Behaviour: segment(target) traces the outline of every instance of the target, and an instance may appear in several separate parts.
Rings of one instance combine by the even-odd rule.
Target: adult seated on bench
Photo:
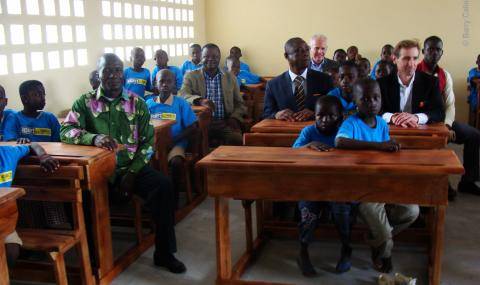
[[[174,273],[181,273],[186,271],[184,264],[175,258],[173,254],[176,250],[176,241],[174,227],[174,193],[170,181],[159,172],[150,167],[148,163],[153,152],[154,131],[150,121],[150,114],[144,100],[133,94],[123,90],[123,63],[116,55],[107,53],[102,56],[98,62],[97,69],[99,73],[101,84],[97,91],[91,91],[83,95],[73,103],[72,110],[65,119],[61,129],[61,138],[64,143],[87,145],[93,145],[117,152],[117,166],[115,175],[111,178],[112,188],[117,189],[127,196],[133,192],[145,200],[151,212],[156,226],[154,264],[163,267]]]
[[[263,117],[266,118],[294,121],[300,121],[313,120],[314,114],[315,103],[318,97],[325,95],[333,88],[333,81],[329,75],[307,68],[310,62],[309,47],[303,39],[297,37],[289,39],[285,44],[284,49],[285,51],[284,56],[287,60],[289,64],[289,70],[269,81],[266,86]]]

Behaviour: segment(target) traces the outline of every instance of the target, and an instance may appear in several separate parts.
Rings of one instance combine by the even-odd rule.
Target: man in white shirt
[[[453,81],[451,75],[445,70],[441,68],[438,64],[443,54],[443,42],[438,36],[431,36],[424,41],[424,48],[422,52],[424,55],[424,59],[416,69],[432,75],[439,79],[439,85],[442,96],[445,102],[445,110],[446,114],[445,121],[445,125],[450,129],[450,136],[449,141],[458,144],[464,144],[463,160],[465,172],[458,186],[459,191],[472,193],[480,195],[480,189],[475,182],[479,180],[479,159],[480,131],[466,124],[455,121],[455,96],[453,90]],[[449,199],[454,201],[456,193],[450,186],[449,191]]]
[[[394,51],[395,57],[394,62],[397,67],[397,72],[382,78],[378,79],[382,95],[382,106],[383,118],[387,123],[405,127],[416,127],[420,124],[426,124],[432,122],[443,122],[445,117],[444,105],[438,85],[438,79],[432,76],[422,72],[416,71],[420,50],[418,42],[409,40],[403,40],[397,44]]]

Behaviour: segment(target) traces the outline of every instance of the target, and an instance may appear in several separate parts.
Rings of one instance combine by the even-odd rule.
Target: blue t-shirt
[[[182,72],[178,67],[174,66],[168,66],[168,70],[169,70],[174,73],[176,80],[176,89],[177,91],[181,89],[183,82],[183,76]],[[158,66],[155,66],[152,72],[151,82],[156,82],[156,76],[159,71],[159,70]]]
[[[146,97],[145,96],[145,91],[152,91],[152,87],[151,80],[150,71],[143,67],[141,72],[137,72],[131,67],[129,67],[124,70],[124,88],[142,98]]]
[[[389,132],[389,128],[386,122],[380,116],[376,116],[376,127],[372,128],[365,123],[358,115],[359,114],[354,114],[346,119],[342,124],[336,136],[337,138],[341,137],[351,139],[362,141],[371,142],[385,142],[390,140]]]
[[[184,75],[188,72],[199,69],[203,67],[203,66],[200,62],[198,65],[194,64],[191,60],[187,60],[182,64],[181,69],[183,75]]]
[[[240,62],[240,70],[244,70],[245,71],[250,72],[250,68],[249,65],[241,61]]]
[[[25,116],[21,111],[10,115],[7,119],[5,124],[4,141],[16,140],[19,138],[28,138],[32,142],[60,142],[60,125],[55,115],[49,112],[41,111],[39,115],[35,118]]]
[[[149,110],[151,114],[152,119],[170,120],[174,120],[177,122],[171,127],[172,137],[174,138],[179,135],[182,131],[197,121],[197,118],[189,103],[183,98],[172,95],[170,96],[173,98],[169,98],[165,103],[161,103],[159,96],[156,96],[147,100],[146,103]],[[180,141],[175,144],[186,148],[188,144],[188,140],[185,139]],[[171,105],[166,103],[171,100]]]
[[[237,76],[237,83],[239,86],[242,85],[255,84],[260,83],[260,77],[257,75],[250,72],[244,70],[240,70],[239,74]]]
[[[13,110],[9,109],[5,109],[3,112],[2,118],[1,116],[0,119],[0,140],[1,142],[3,140],[3,136],[4,132],[6,119],[10,114],[14,114],[16,112]]]
[[[14,177],[18,162],[20,159],[29,154],[30,150],[30,146],[24,145],[19,145],[15,146],[0,146],[0,187],[10,187],[12,183]]]
[[[316,141],[321,142],[332,147],[334,147],[334,142],[336,135],[337,134],[327,135],[323,134],[316,128],[315,124],[303,128],[299,136],[296,140],[293,145],[293,148],[299,148],[313,141]]]
[[[345,116],[349,116],[356,113],[357,111],[356,107],[357,107],[353,100],[350,102],[349,102],[342,97],[342,92],[341,88],[337,87],[329,92],[327,95],[336,97],[340,100],[343,107],[343,112]]]
[[[476,78],[480,78],[480,70],[479,70],[475,67],[476,68],[472,68],[469,72],[467,80],[468,84],[470,84],[470,94],[469,93],[468,101],[471,106],[472,109],[476,109],[477,107],[478,102],[477,101],[477,92],[475,84],[471,84],[470,83],[471,80],[476,77]]]
[[[376,70],[381,60],[378,60],[374,65],[371,71],[370,76],[372,79],[376,80]]]

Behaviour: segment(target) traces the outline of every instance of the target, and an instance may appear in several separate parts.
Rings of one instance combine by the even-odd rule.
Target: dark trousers
[[[480,131],[477,129],[466,124],[460,123],[455,121],[452,125],[452,128],[455,133],[456,137],[454,143],[464,145],[463,156],[463,162],[465,170],[465,174],[463,175],[462,180],[469,182],[474,182],[479,180],[479,158],[480,136]]]
[[[301,216],[301,220],[299,224],[300,236],[300,241],[307,244],[311,242],[313,239],[320,215],[321,210],[324,206],[328,205],[332,214],[334,223],[340,236],[343,245],[349,245],[351,236],[351,228],[355,220],[356,207],[355,204],[347,203],[324,202],[310,201],[300,201],[298,204]]]

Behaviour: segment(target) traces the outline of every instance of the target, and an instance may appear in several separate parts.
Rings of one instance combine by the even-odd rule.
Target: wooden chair
[[[23,248],[34,251],[40,251],[45,252],[50,260],[53,264],[56,282],[58,284],[68,284],[67,273],[64,256],[67,251],[75,247],[79,260],[82,283],[87,285],[95,284],[95,280],[93,276],[90,261],[88,245],[86,234],[83,209],[82,204],[82,192],[80,186],[81,182],[84,178],[83,168],[79,166],[62,166],[54,173],[45,173],[39,166],[33,165],[20,165],[17,169],[14,184],[18,187],[23,187],[26,191],[26,195],[20,199],[32,201],[45,201],[71,203],[73,221],[72,230],[28,229],[30,228],[16,229],[23,242]],[[32,277],[29,275],[22,274],[21,279]]]

